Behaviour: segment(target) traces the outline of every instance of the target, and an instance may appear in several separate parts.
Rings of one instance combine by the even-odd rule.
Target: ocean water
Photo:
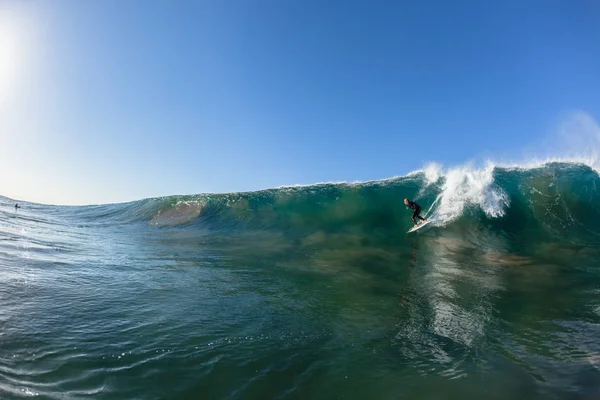
[[[324,184],[241,193],[166,197],[114,205],[64,207],[24,203],[16,212],[11,199],[0,198],[0,398],[90,399],[600,399],[600,176],[589,166],[573,163],[552,163],[526,168],[458,168],[444,172],[434,166],[408,176],[357,184]],[[401,204],[404,197],[417,200],[434,223],[416,233],[408,234],[411,212]]]

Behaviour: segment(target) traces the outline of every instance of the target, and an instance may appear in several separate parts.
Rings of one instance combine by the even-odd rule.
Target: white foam
[[[478,205],[489,217],[499,217],[504,215],[509,205],[509,199],[506,193],[494,183],[494,169],[499,168],[510,170],[527,170],[543,168],[553,163],[576,164],[587,166],[600,175],[600,124],[590,115],[581,111],[576,111],[568,114],[560,123],[555,136],[551,138],[552,147],[542,148],[543,156],[532,155],[524,161],[516,162],[494,162],[488,161],[484,167],[477,169],[468,164],[444,171],[438,163],[430,163],[420,170],[412,172],[408,175],[423,174],[425,179],[425,187],[437,182],[441,177],[445,178],[441,187],[441,193],[436,200],[440,204],[433,208],[433,218],[445,223],[454,219],[461,215],[467,205]]]
[[[423,168],[423,172],[425,176],[425,181],[427,186],[438,182],[438,180],[442,177],[443,173],[442,165],[435,162],[431,162]]]
[[[573,165],[585,165],[600,175],[600,158],[596,156],[597,149],[593,147],[587,147],[587,155],[556,157],[532,158],[525,162],[513,162],[495,163],[489,160],[482,167],[476,167],[471,164],[467,164],[446,169],[438,163],[433,162],[426,165],[423,169],[411,172],[408,176],[415,176],[421,173],[424,177],[424,186],[420,191],[442,180],[440,188],[441,192],[425,215],[432,214],[430,218],[438,225],[444,225],[458,218],[464,211],[466,207],[472,205],[477,206],[489,217],[495,218],[504,216],[510,204],[509,195],[494,182],[494,171],[498,168],[506,170],[527,170],[543,168],[554,163],[561,163]],[[600,128],[598,138],[598,149],[600,149]]]
[[[507,194],[499,187],[494,184],[494,171],[495,167],[493,163],[488,163],[484,168],[478,169],[468,165],[450,169],[443,175],[445,178],[441,188],[442,191],[439,200],[439,205],[435,210],[432,218],[438,223],[445,224],[459,217],[467,206],[472,205],[476,205],[490,217],[500,217],[504,215],[509,204],[509,199]]]

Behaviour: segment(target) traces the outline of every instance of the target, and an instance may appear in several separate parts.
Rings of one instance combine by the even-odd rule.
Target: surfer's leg
[[[416,218],[417,217],[421,218],[422,219],[418,214],[419,210],[415,210],[413,213],[411,218],[415,225],[418,225]]]
[[[416,220],[416,218],[420,219],[421,221],[425,221],[426,223],[426,219],[420,216],[421,209],[419,208],[413,212],[412,219],[416,226],[418,226],[418,224]]]

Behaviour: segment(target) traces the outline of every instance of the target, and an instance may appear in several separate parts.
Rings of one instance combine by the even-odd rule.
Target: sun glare
[[[0,7],[0,101],[3,102],[11,98],[17,88],[17,85],[22,77],[22,73],[25,68],[25,56],[27,51],[28,41],[28,24],[22,14],[11,9]]]

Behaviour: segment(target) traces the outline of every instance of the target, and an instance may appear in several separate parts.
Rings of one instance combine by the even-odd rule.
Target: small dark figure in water
[[[21,208],[18,203],[16,204],[15,205],[15,210],[19,209],[20,208]]]
[[[417,220],[415,219],[417,218],[425,222],[427,222],[428,221],[424,218],[420,216],[421,209],[422,209],[420,205],[415,202],[411,201],[407,198],[404,199],[404,204],[409,208],[414,210],[414,211],[411,218],[415,224],[415,227],[418,226]]]

